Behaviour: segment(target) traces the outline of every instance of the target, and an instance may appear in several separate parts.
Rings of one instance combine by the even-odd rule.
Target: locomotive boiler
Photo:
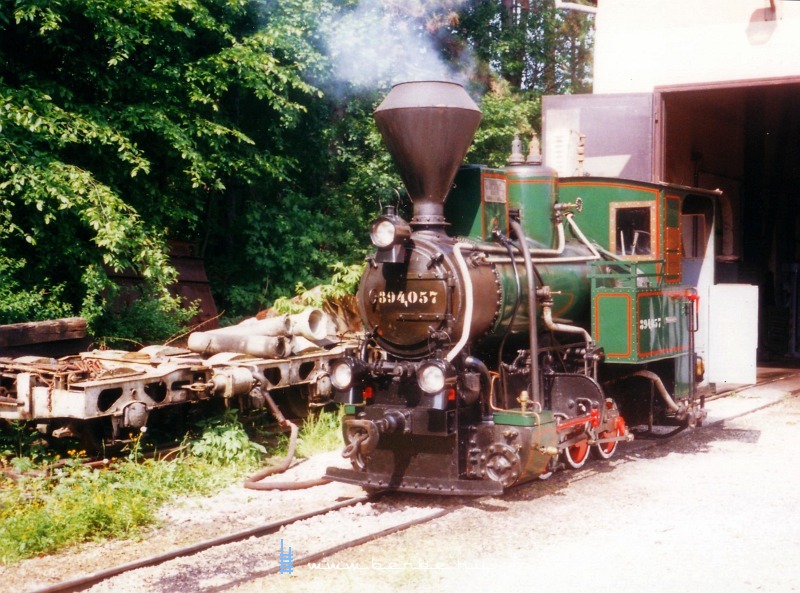
[[[702,363],[694,353],[693,338],[697,325],[696,294],[683,278],[681,265],[686,196],[703,194],[703,190],[609,178],[560,178],[553,169],[543,166],[535,142],[527,159],[517,145],[507,167],[461,166],[482,114],[461,86],[445,82],[415,82],[396,85],[375,112],[376,123],[397,166],[414,209],[408,223],[393,206],[387,206],[369,229],[376,250],[368,259],[357,298],[366,333],[362,347],[331,363],[330,373],[336,400],[344,405],[343,434],[352,469],[328,468],[327,477],[373,489],[452,494],[497,494],[513,484],[548,475],[562,466],[581,468],[591,453],[604,460],[614,455],[619,442],[633,438],[621,410],[649,423],[691,424],[703,419],[702,401],[696,395],[697,372]]]

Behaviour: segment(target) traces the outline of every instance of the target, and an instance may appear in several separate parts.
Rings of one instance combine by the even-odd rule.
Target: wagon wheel
[[[599,443],[592,448],[593,454],[600,459],[605,460],[610,459],[616,452],[619,441],[612,441],[605,443]],[[612,438],[622,436],[622,432],[618,427],[610,430],[599,433],[599,439]]]
[[[563,450],[565,463],[573,469],[578,469],[582,467],[588,459],[590,448],[587,439],[583,439],[572,445],[567,447]]]

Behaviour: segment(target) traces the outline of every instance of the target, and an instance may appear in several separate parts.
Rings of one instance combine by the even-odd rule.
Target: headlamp
[[[341,390],[348,390],[356,383],[362,379],[366,370],[364,363],[359,359],[352,357],[346,357],[332,362],[329,371],[331,382],[336,389]]]
[[[385,250],[397,246],[401,246],[407,238],[411,236],[411,231],[410,227],[406,221],[396,214],[394,207],[388,206],[384,210],[383,214],[372,223],[370,231],[370,237],[374,246],[381,250]]]
[[[377,247],[382,249],[391,246],[394,242],[396,234],[396,228],[392,221],[384,218],[385,219],[379,219],[374,222],[371,231],[371,239],[373,244]]]
[[[420,389],[429,394],[433,394],[441,392],[447,384],[450,378],[454,375],[452,367],[444,361],[438,359],[422,362],[417,371],[417,379]]]
[[[342,359],[333,363],[330,370],[330,374],[331,382],[336,389],[343,390],[349,389],[352,385],[353,381],[353,368],[347,359]]]

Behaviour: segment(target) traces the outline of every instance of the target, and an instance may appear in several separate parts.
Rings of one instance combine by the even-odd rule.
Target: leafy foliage
[[[91,281],[110,271],[129,269],[140,275],[168,314],[172,306],[164,289],[175,280],[175,272],[168,262],[165,239],[171,236],[201,237],[210,202],[225,195],[232,179],[241,187],[283,182],[297,164],[285,137],[307,110],[305,103],[319,94],[305,79],[322,61],[309,39],[309,17],[325,3],[303,0],[267,4],[242,0],[161,0],[152,2],[71,0],[43,3],[32,0],[2,0],[0,8],[0,47],[0,219],[6,220],[2,237],[5,257],[26,269],[21,289],[36,293],[36,279],[66,287],[58,299],[65,305],[90,307],[89,318],[98,319],[97,309],[109,312],[109,297],[105,290],[94,290],[83,270],[92,267]]]
[[[56,551],[65,547],[86,541],[135,535],[142,527],[153,523],[160,505],[178,496],[209,493],[222,487],[238,476],[235,468],[220,466],[196,457],[185,456],[172,460],[120,460],[113,462],[115,471],[92,469],[73,459],[50,471],[48,476],[25,475],[16,482],[0,477],[0,564],[12,564],[22,559]]]
[[[47,447],[41,442],[39,432],[32,431],[26,422],[14,421],[0,423],[0,457],[6,457],[14,459],[20,462],[24,459],[32,463],[44,460],[47,456]]]
[[[107,0],[0,0],[0,275],[0,323],[78,313],[87,317],[94,334],[144,341],[164,340],[186,321],[168,289],[177,277],[168,257],[167,240],[195,241],[200,247],[219,307],[230,317],[245,316],[302,286],[326,284],[333,265],[348,266],[363,259],[368,245],[367,225],[383,204],[398,202],[400,182],[372,120],[372,111],[387,88],[358,89],[332,77],[339,72],[325,55],[323,27],[341,13],[356,13],[354,0]],[[590,77],[591,16],[556,11],[549,1],[523,3],[512,13],[498,0],[400,4],[389,0],[361,1],[373,9],[382,6],[417,37],[431,36],[436,51],[455,67],[476,61],[472,81],[483,100],[484,121],[469,158],[494,165],[503,163],[512,132],[535,130],[541,93],[585,91]],[[133,308],[120,304],[112,279],[122,271],[141,277],[140,298]]]
[[[60,299],[65,287],[64,284],[52,286],[47,278],[42,278],[40,283],[29,283],[23,288],[21,279],[25,266],[25,260],[15,260],[4,256],[0,250],[0,301],[0,318],[6,323],[18,323],[32,321],[38,321],[69,316],[73,313],[71,306]]]
[[[372,118],[372,111],[377,104],[378,96],[351,96],[345,107],[340,107],[335,98],[317,101],[310,109],[302,129],[310,131],[298,141],[307,173],[299,174],[276,187],[257,192],[231,191],[222,203],[215,203],[212,217],[221,222],[213,228],[207,259],[209,272],[225,290],[216,296],[223,309],[233,316],[269,306],[276,297],[292,297],[297,285],[310,286],[329,283],[330,267],[363,261],[368,246],[368,223],[379,212],[379,204],[394,199],[393,188],[401,186]]]
[[[338,263],[331,266],[332,274],[329,282],[309,290],[300,282],[296,287],[297,296],[293,298],[281,297],[275,300],[272,307],[277,313],[288,314],[299,313],[309,307],[323,308],[329,302],[337,301],[355,293],[357,289],[365,266],[359,263],[348,266]]]
[[[490,78],[492,73],[509,82],[515,89],[535,92],[539,95],[588,92],[590,86],[591,66],[591,49],[593,40],[592,17],[583,13],[559,11],[549,0],[514,3],[513,9],[508,8],[508,3],[492,0],[473,0],[461,12],[456,34],[472,48],[479,60],[479,70]]]
[[[229,408],[224,415],[203,421],[199,427],[202,431],[200,437],[192,441],[190,449],[192,454],[217,465],[246,464],[253,464],[258,462],[266,450],[262,445],[252,441],[239,420],[237,410]]]
[[[317,414],[310,415],[304,422],[299,433],[296,455],[301,458],[309,458],[319,453],[337,450],[342,446],[343,439],[341,431],[341,423],[344,412],[344,407],[340,406],[337,412],[329,412],[321,411]]]
[[[534,123],[539,120],[541,112],[541,103],[539,97],[513,90],[509,83],[503,80],[494,81],[491,90],[484,95],[480,105],[482,113],[482,124],[477,132],[472,146],[467,156],[467,160],[486,164],[493,167],[503,166],[508,159],[511,143],[516,133],[528,138],[532,133],[541,131],[534,128]]]

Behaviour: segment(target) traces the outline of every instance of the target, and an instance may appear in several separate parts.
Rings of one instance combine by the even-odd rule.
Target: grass
[[[336,450],[343,446],[343,440],[341,430],[341,425],[343,414],[343,406],[336,412],[326,412],[322,411],[318,414],[309,416],[304,423],[299,432],[296,456],[303,458],[308,458],[319,453]]]
[[[53,470],[51,457],[42,461],[39,449],[12,448],[5,459],[0,456],[0,466],[12,466],[19,471],[26,471],[20,479],[13,480],[0,472],[0,564],[9,565],[31,557],[51,553],[85,541],[136,536],[144,527],[154,524],[159,507],[177,497],[210,494],[240,479],[260,464],[285,454],[285,450],[271,451],[272,457],[265,455],[265,448],[251,440],[235,413],[228,413],[202,423],[197,434],[179,456],[166,460],[141,459],[137,440],[127,457],[112,461],[112,471],[95,469],[82,465],[75,456]],[[296,455],[306,457],[342,446],[339,430],[341,414],[322,413],[311,417],[301,429]],[[34,453],[34,460],[19,453]]]

